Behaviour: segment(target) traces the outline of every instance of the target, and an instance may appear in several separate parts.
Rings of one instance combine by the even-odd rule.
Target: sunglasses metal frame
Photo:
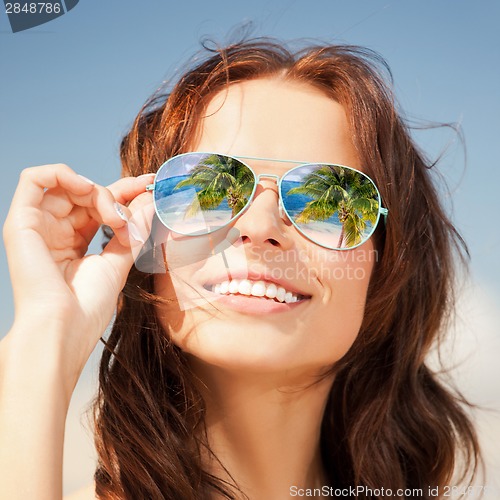
[[[163,167],[174,159],[185,156],[194,154],[205,155],[216,155],[236,159],[246,166],[252,173],[255,180],[252,192],[245,207],[221,227],[199,234],[192,234],[179,232],[167,226],[158,213],[155,197],[153,200],[156,214],[161,223],[170,230],[181,235],[194,237],[207,235],[226,227],[243,214],[250,206],[254,197],[256,189],[262,178],[271,178],[275,180],[278,188],[279,206],[280,217],[283,217],[283,210],[287,217],[301,235],[319,246],[332,250],[351,250],[367,242],[374,233],[378,225],[381,214],[386,224],[388,213],[388,209],[382,206],[382,199],[380,193],[376,184],[367,174],[352,167],[340,164],[323,162],[305,162],[292,160],[245,156],[208,152],[188,152],[171,157],[159,167],[155,175],[154,182],[146,186],[146,191],[154,191],[158,176]],[[373,225],[370,235],[360,243],[349,247],[339,248],[325,245],[316,241],[305,233],[297,224],[287,210],[283,203],[281,191],[281,183],[283,178],[296,169],[313,165],[342,167],[358,173],[365,177],[372,183],[376,190],[378,197],[379,207],[376,221]],[[287,171],[281,176],[269,173],[265,173],[257,175],[249,165],[241,160],[249,160],[273,162],[295,164],[297,166]]]

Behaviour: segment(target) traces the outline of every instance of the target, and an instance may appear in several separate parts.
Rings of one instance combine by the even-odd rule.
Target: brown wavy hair
[[[168,157],[187,151],[211,97],[233,83],[272,76],[311,84],[346,107],[357,155],[376,183],[390,215],[385,228],[381,225],[374,236],[379,255],[369,286],[363,323],[356,341],[346,356],[333,367],[335,377],[324,415],[321,434],[321,453],[327,481],[336,488],[363,486],[367,488],[422,489],[421,498],[429,498],[428,487],[470,483],[478,467],[479,453],[476,436],[459,393],[448,388],[426,364],[427,355],[446,329],[454,304],[454,258],[466,259],[467,247],[443,210],[431,174],[431,165],[411,139],[409,128],[399,114],[391,88],[390,72],[381,57],[364,48],[344,45],[315,45],[295,51],[272,39],[252,39],[220,48],[205,48],[205,55],[183,74],[171,90],[160,90],[146,103],[120,146],[124,177],[155,171]],[[154,306],[162,299],[154,294],[153,276],[133,268],[118,303],[117,315],[100,364],[99,389],[94,408],[95,441],[98,454],[95,491],[100,499],[205,499],[216,493],[231,499],[244,496],[236,485],[213,476],[204,469],[202,457],[209,450],[204,423],[204,405],[182,351],[172,343],[154,315]],[[369,492],[363,498],[375,498]]]

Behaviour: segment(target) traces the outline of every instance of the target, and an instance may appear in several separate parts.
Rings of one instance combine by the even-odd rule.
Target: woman
[[[426,163],[397,112],[391,91],[384,81],[383,63],[366,50],[344,46],[317,46],[293,53],[278,43],[258,39],[215,50],[182,77],[170,93],[156,95],[141,112],[120,146],[124,178],[104,189],[60,164],[23,171],[4,230],[16,302],[16,320],[2,344],[2,362],[1,465],[9,498],[16,498],[20,481],[35,498],[60,498],[64,422],[68,403],[82,369],[110,319],[118,298],[117,315],[102,358],[95,416],[98,464],[95,476],[96,498],[230,498],[277,499],[310,494],[338,496],[355,487],[358,498],[392,496],[429,498],[443,495],[448,484],[468,484],[477,467],[478,447],[473,428],[461,406],[462,400],[443,386],[424,361],[440,334],[453,304],[453,254],[463,255],[464,243],[442,210]],[[83,257],[100,224],[109,225],[115,234],[100,256]],[[148,245],[137,256],[137,245],[147,239],[152,202],[158,212],[148,244],[153,246],[154,266],[143,265]],[[166,192],[161,181],[176,181]]]

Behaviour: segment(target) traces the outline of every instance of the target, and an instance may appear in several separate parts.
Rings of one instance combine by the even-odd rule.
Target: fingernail
[[[115,201],[114,206],[115,210],[121,219],[126,222],[129,222],[127,215],[124,213],[120,205],[116,202]]]
[[[147,173],[145,174],[140,175],[137,177],[138,179],[146,177],[154,176],[157,174],[153,173]]]
[[[77,173],[78,177],[79,177],[86,182],[94,186],[96,184],[93,181],[82,175],[78,174]]]
[[[138,242],[143,244],[146,242],[145,241],[142,237],[137,227],[133,222],[129,222],[128,225],[129,233],[132,238]]]

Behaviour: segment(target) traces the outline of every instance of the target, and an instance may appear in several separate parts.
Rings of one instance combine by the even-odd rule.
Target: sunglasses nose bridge
[[[256,176],[256,184],[258,185],[260,182],[262,178],[264,178],[273,179],[278,187],[279,189],[280,180],[280,176],[279,176],[275,174],[265,174],[265,173]],[[278,189],[278,200],[279,216],[283,219],[285,215],[284,212],[282,200]]]
[[[280,180],[280,176],[273,174],[267,174],[263,174],[255,175],[255,186],[259,185],[260,184],[262,179],[269,179],[274,180],[279,191]]]
[[[262,177],[263,178],[271,178],[275,180],[278,185],[280,177],[280,176],[273,174],[260,174],[256,176],[256,183],[259,183]]]

